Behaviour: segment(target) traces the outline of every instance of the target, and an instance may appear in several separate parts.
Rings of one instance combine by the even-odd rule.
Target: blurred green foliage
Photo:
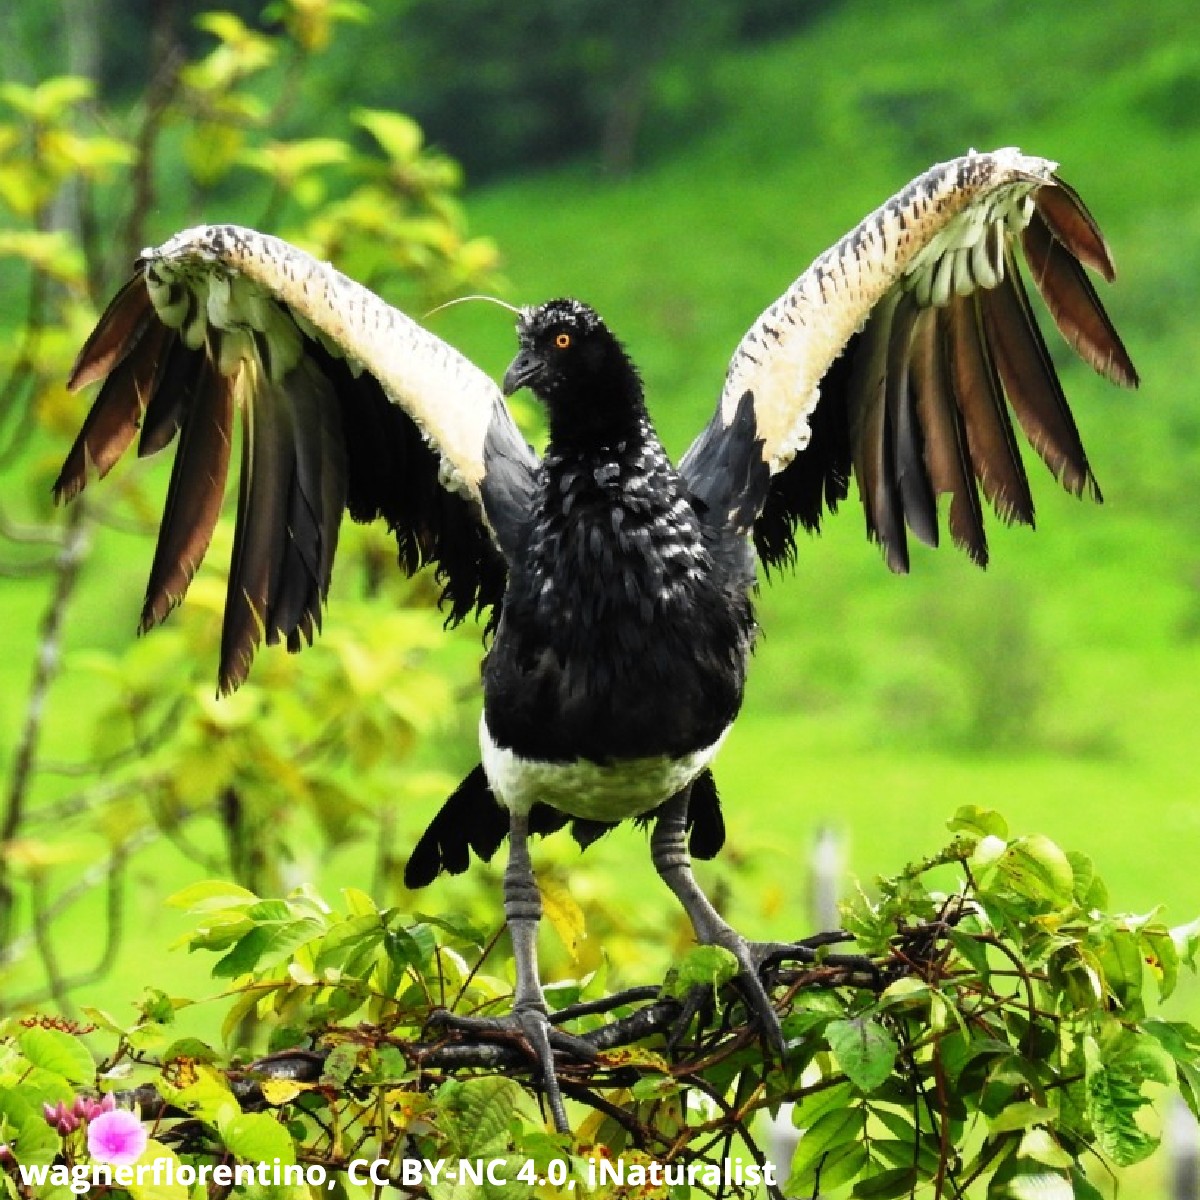
[[[426,147],[416,123],[400,113],[364,108],[350,115],[363,144],[330,137],[279,140],[276,127],[290,88],[300,87],[310,57],[326,44],[344,5],[295,4],[276,7],[282,30],[258,33],[231,13],[206,14],[196,22],[209,38],[194,60],[152,62],[147,72],[159,81],[134,110],[108,109],[88,80],[68,76],[0,87],[0,192],[7,228],[0,230],[4,271],[28,304],[7,308],[0,457],[21,488],[7,488],[0,506],[11,589],[39,589],[40,623],[8,656],[13,706],[6,715],[5,801],[0,818],[0,969],[69,1009],[72,990],[108,972],[128,928],[126,867],[148,843],[169,843],[186,859],[266,892],[283,890],[324,855],[353,840],[373,847],[373,887],[388,892],[396,870],[387,825],[404,802],[445,797],[455,780],[412,762],[422,738],[453,709],[433,582],[401,580],[385,530],[347,530],[339,558],[339,621],[295,675],[296,663],[275,656],[254,682],[223,704],[213,697],[211,666],[232,531],[222,524],[179,621],[144,642],[100,636],[71,656],[65,689],[56,690],[65,629],[79,630],[76,582],[95,538],[103,548],[116,531],[134,535],[142,556],[161,507],[162,479],[121,470],[102,493],[72,507],[64,524],[52,524],[47,502],[55,465],[81,422],[80,401],[64,390],[71,359],[99,305],[116,289],[151,220],[183,224],[189,205],[240,179],[245,207],[227,214],[248,222],[254,215],[396,298],[422,307],[469,287],[489,286],[496,259],[492,243],[466,235],[456,164]],[[103,938],[64,973],[52,948],[71,907],[104,882]]]

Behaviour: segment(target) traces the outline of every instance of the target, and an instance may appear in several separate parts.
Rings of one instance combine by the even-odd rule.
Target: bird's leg
[[[679,900],[691,922],[699,944],[722,946],[734,955],[740,967],[736,982],[767,1044],[780,1053],[784,1049],[784,1040],[778,1017],[762,983],[759,970],[772,948],[750,943],[722,918],[700,888],[693,875],[686,843],[686,823],[690,789],[686,789],[661,806],[651,837],[652,860],[660,876]]]
[[[510,1034],[515,1026],[526,1038],[535,1056],[542,1074],[542,1083],[556,1128],[560,1132],[569,1132],[569,1126],[553,1060],[553,1049],[564,1050],[582,1058],[595,1058],[596,1051],[588,1042],[551,1026],[539,976],[537,957],[537,936],[541,913],[541,903],[528,849],[528,817],[526,813],[510,812],[510,850],[504,878],[504,904],[506,921],[512,941],[516,968],[516,985],[512,1015],[506,1018],[477,1018],[446,1015],[446,1023],[469,1032]]]

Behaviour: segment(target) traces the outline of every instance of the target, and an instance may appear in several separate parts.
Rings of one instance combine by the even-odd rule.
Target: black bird
[[[894,571],[908,570],[908,533],[933,546],[939,539],[937,496],[948,495],[949,534],[981,566],[988,557],[979,489],[1004,520],[1033,524],[1033,505],[1009,410],[1065,489],[1100,494],[1021,278],[1017,245],[1055,323],[1082,358],[1115,383],[1134,387],[1138,377],[1083,268],[1113,279],[1112,259],[1093,219],[1050,162],[1008,149],[954,159],[921,175],[817,259],[751,327],[734,353],[715,414],[676,467],[653,432],[636,367],[596,312],[574,299],[519,310],[518,352],[500,388],[447,345],[352,281],[280,240],[229,224],[194,228],[145,253],[80,353],[70,385],[105,381],[54,489],[64,499],[109,470],[140,429],[140,455],[179,441],[140,626],[147,630],[179,603],[207,547],[225,488],[235,408],[243,424],[240,490],[222,638],[219,689],[229,692],[244,679],[260,637],[299,650],[319,625],[342,515],[389,522],[406,572],[435,563],[451,618],[487,611],[496,630],[483,670],[482,762],[435,817],[410,858],[405,879],[415,887],[511,840],[504,899],[518,970],[513,1018],[535,1047],[557,1126],[567,1125],[550,1047],[581,1044],[548,1025],[534,950],[540,903],[526,840],[570,822],[582,845],[627,817],[653,821],[652,861],[690,916],[699,942],[727,946],[740,961],[739,985],[769,1042],[780,1044],[779,1024],[757,973],[767,949],[747,942],[720,917],[693,880],[688,853],[713,855],[725,838],[710,764],[739,709],[754,632],[755,558],[770,568],[793,558],[797,525],[814,532],[856,478],[868,529]],[[549,444],[540,461],[518,432],[502,396],[529,387],[548,411]]]

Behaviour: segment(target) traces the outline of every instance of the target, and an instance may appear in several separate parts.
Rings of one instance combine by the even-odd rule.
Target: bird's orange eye
[[[571,338],[569,334],[565,332],[561,332],[555,336],[555,345],[560,349],[565,349],[569,347],[571,343]]]

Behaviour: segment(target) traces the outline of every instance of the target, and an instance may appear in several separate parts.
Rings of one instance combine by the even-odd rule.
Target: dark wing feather
[[[1003,520],[1033,524],[1033,502],[1000,383],[980,323],[977,294],[953,297],[947,306],[949,339],[950,377],[958,409],[963,414],[971,462],[983,491]]]
[[[137,346],[143,333],[157,320],[144,280],[136,275],[127,281],[110,302],[77,356],[68,380],[68,388],[76,390],[108,377]]]
[[[235,402],[242,410],[242,458],[237,516],[223,630],[219,687],[226,692],[243,681],[260,640],[300,649],[319,627],[344,508],[358,520],[384,519],[396,537],[401,565],[410,572],[433,562],[452,621],[497,606],[506,584],[505,539],[488,521],[489,502],[505,512],[505,533],[517,528],[532,490],[538,460],[518,433],[496,385],[448,346],[336,271],[282,242],[235,226],[190,229],[143,258],[134,277],[115,297],[82,350],[71,379],[73,386],[105,380],[55,486],[56,497],[69,500],[93,475],[106,473],[142,426],[138,453],[152,453],[179,439],[143,613],[143,629],[160,621],[180,601],[207,548],[224,495]],[[489,478],[486,459],[504,462],[504,470]]]
[[[711,770],[704,770],[691,785],[687,820],[689,831],[689,850],[694,859],[709,860],[716,856],[725,843],[725,829],[720,800]]]
[[[964,550],[980,566],[986,565],[988,554],[981,507],[971,463],[963,417],[954,401],[947,362],[948,339],[938,328],[946,321],[945,310],[924,310],[917,321],[913,345],[914,351],[910,371],[910,384],[915,394],[918,412],[925,439],[925,460],[933,492],[950,495],[948,524],[953,542]]]
[[[1066,489],[1079,496],[1087,486],[1098,500],[1100,494],[1073,417],[1031,307],[1014,256],[1009,251],[1005,276],[996,287],[984,290],[980,296],[987,340],[991,346],[1006,394],[1031,445]]]
[[[920,419],[909,367],[913,354],[914,334],[920,311],[910,295],[905,293],[900,299],[893,320],[886,367],[885,396],[893,447],[894,467],[901,505],[908,526],[925,545],[936,547],[939,541],[936,500],[926,463],[925,436]]]
[[[139,458],[156,453],[169,445],[179,431],[185,415],[192,403],[196,387],[205,372],[205,349],[191,350],[179,338],[174,338],[162,357],[162,370],[158,373],[156,386],[143,415],[138,450]]]
[[[169,335],[155,319],[144,287],[129,285],[113,300],[82,352],[73,370],[70,382],[105,380],[66,459],[54,487],[56,495],[68,500],[80,492],[92,476],[103,478],[129,446],[137,432],[144,411],[157,388],[161,359]]]
[[[819,533],[825,511],[833,513],[848,494],[852,467],[850,431],[844,399],[849,387],[850,366],[855,362],[862,333],[852,334],[843,353],[830,366],[821,386],[830,402],[818,404],[811,414],[808,444],[782,471],[772,476],[763,505],[753,527],[753,540],[760,560],[768,570],[790,563],[796,555],[795,531],[797,524],[810,533]]]
[[[908,557],[903,508],[896,470],[895,423],[887,405],[887,370],[896,302],[894,298],[879,305],[866,324],[851,369],[846,400],[855,473],[858,480],[866,517],[868,536],[885,547],[892,570],[907,571]]]
[[[988,551],[977,487],[1004,520],[1033,524],[1034,505],[1009,410],[1067,490],[1099,494],[1082,443],[1022,285],[1013,247],[1019,242],[1054,322],[1085,361],[1117,384],[1136,386],[1137,374],[1084,269],[1113,278],[1112,260],[1100,231],[1075,192],[1057,178],[1054,164],[1004,149],[942,163],[912,182],[817,260],[749,329],[731,360],[719,410],[683,462],[731,428],[746,394],[752,397],[754,425],[772,478],[754,528],[756,548],[768,568],[793,556],[796,524],[813,531],[844,494],[844,472],[852,463],[872,540],[880,542],[892,570],[908,569],[907,530],[930,545],[938,544],[937,496],[950,495],[948,522],[953,540],[983,565]]]
[[[208,548],[222,502],[229,459],[233,420],[233,391],[231,382],[216,370],[209,356],[201,357],[192,395],[180,432],[180,444],[175,457],[138,631],[144,632],[160,622],[181,601]]]
[[[1055,322],[1066,340],[1089,365],[1115,383],[1124,386],[1137,386],[1137,373],[1095,290],[1076,256],[1052,234],[1040,211],[1036,208],[1022,234],[1023,243],[1032,278],[1040,291]]]

